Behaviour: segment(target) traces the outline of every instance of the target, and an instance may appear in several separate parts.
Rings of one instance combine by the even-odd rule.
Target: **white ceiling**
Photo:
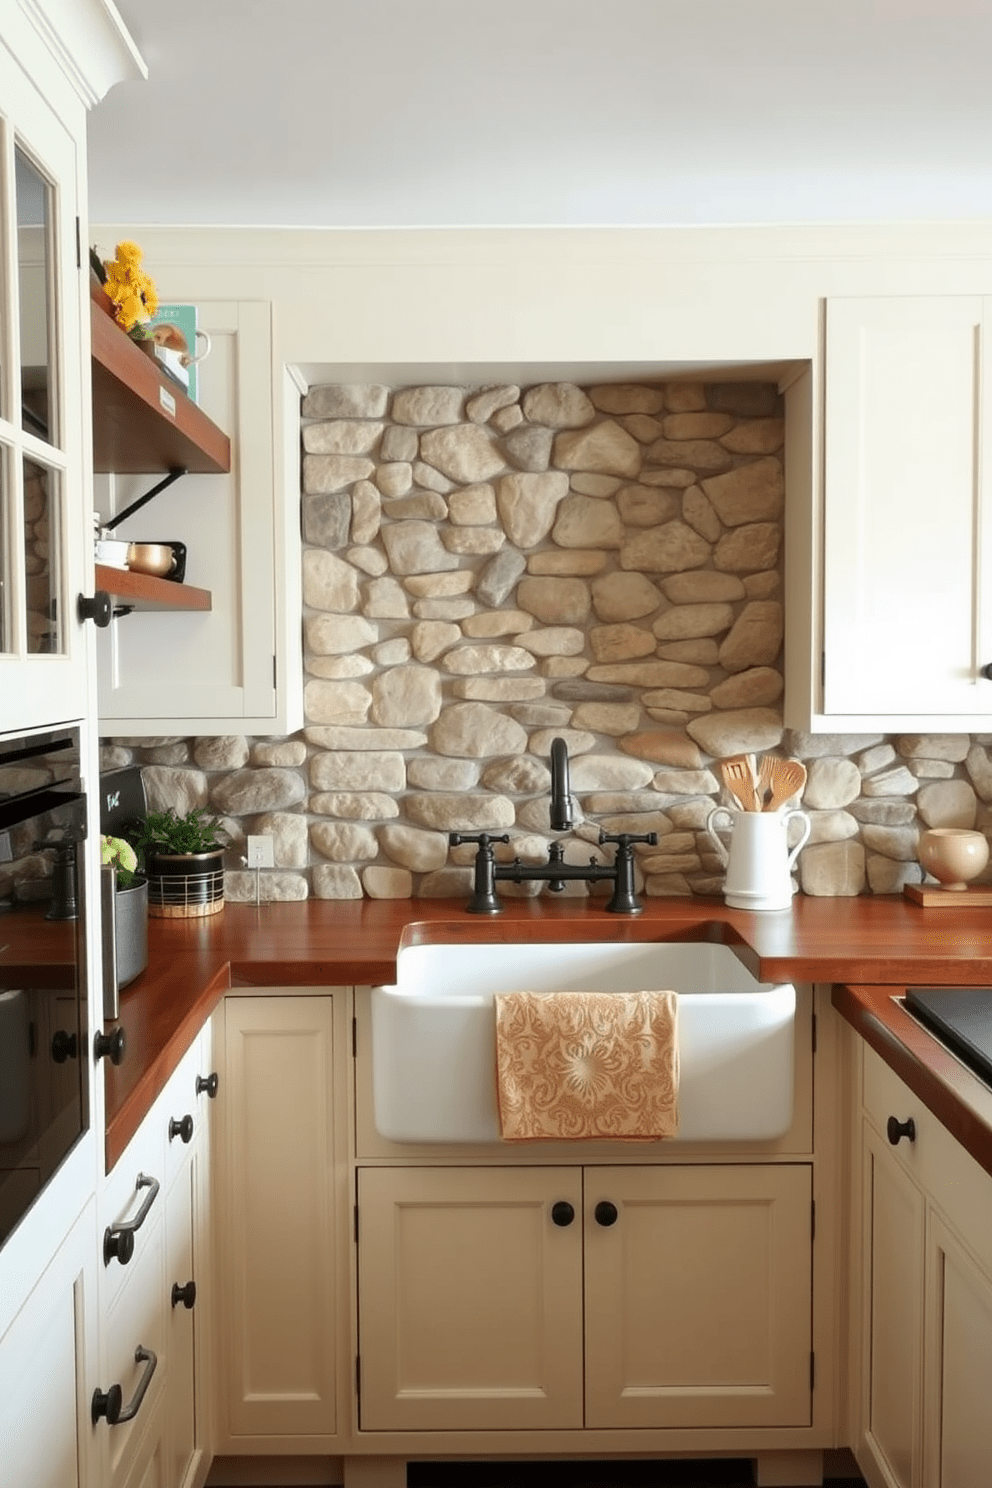
[[[92,112],[90,123],[90,214],[93,222],[335,227],[722,224],[982,218],[992,216],[992,0],[456,0],[115,0],[149,68],[148,81],[118,84]]]

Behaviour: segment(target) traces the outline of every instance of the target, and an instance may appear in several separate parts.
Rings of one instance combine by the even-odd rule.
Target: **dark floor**
[[[623,1461],[558,1462],[554,1461],[514,1463],[487,1462],[411,1462],[408,1467],[408,1488],[753,1488],[754,1480],[751,1462],[747,1459],[709,1459],[690,1461],[627,1460]],[[860,1478],[825,1479],[825,1485],[836,1484],[836,1488],[865,1488]]]

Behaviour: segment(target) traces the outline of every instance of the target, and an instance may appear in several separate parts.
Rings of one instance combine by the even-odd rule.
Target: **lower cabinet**
[[[202,1167],[208,1162],[212,1077],[209,1027],[189,1050],[105,1182],[100,1196],[99,1287],[101,1321],[99,1384],[89,1404],[103,1466],[101,1481],[109,1488],[181,1488],[204,1481],[209,1458],[203,1326],[210,1302],[210,1242]]]
[[[94,1460],[87,1390],[97,1373],[96,1268],[96,1206],[91,1199],[0,1342],[0,1398],[3,1410],[3,1427],[0,1445],[0,1485],[4,1488],[78,1488],[101,1480]]]
[[[347,1310],[337,1305],[344,1245],[339,1234],[346,1209],[337,1185],[346,1183],[346,1122],[333,1081],[335,1043],[344,1040],[338,1021],[345,1015],[345,995],[228,996],[224,1010],[223,1104],[219,1114],[218,1245],[220,1291],[217,1329],[220,1414],[217,1452],[237,1454],[279,1450],[278,1443],[295,1439],[284,1451],[319,1450],[337,1431],[340,1352],[347,1335]]]
[[[992,1479],[992,1193],[992,1181],[872,1051],[865,1048],[862,1138],[862,1424],[857,1454],[868,1483],[884,1488],[987,1488]]]
[[[808,1426],[811,1419],[811,1168],[803,1163],[680,1166],[367,1168],[358,1171],[360,1427],[367,1431],[559,1428]]]

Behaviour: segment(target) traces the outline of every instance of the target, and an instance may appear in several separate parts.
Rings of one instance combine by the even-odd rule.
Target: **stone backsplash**
[[[139,762],[151,807],[210,805],[231,833],[227,898],[253,899],[256,875],[239,868],[247,832],[273,835],[276,867],[259,875],[266,899],[462,896],[470,889],[472,847],[448,847],[448,831],[507,833],[499,857],[545,862],[549,843],[549,751],[556,734],[566,739],[580,820],[566,841],[566,862],[605,861],[598,831],[656,832],[659,845],[638,847],[638,881],[648,895],[719,894],[723,875],[703,825],[722,792],[714,760],[747,750],[796,756],[809,766],[804,798],[813,827],[796,869],[802,891],[823,896],[895,891],[923,877],[915,858],[918,830],[928,825],[992,826],[991,736],[807,736],[782,729],[783,415],[777,390],[767,383],[675,383],[649,385],[442,387],[327,386],[312,389],[303,402],[303,611],[306,728],[292,739],[176,738],[103,740],[103,768]],[[505,896],[543,891],[535,885],[500,885]]]

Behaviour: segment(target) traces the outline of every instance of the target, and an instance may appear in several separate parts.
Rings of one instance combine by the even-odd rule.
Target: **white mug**
[[[726,869],[724,900],[730,907],[761,911],[779,911],[790,907],[793,891],[791,872],[799,852],[809,837],[812,824],[805,811],[795,808],[780,812],[737,811],[724,806],[716,806],[706,821],[706,831]],[[788,845],[788,822],[797,817],[803,822],[802,834],[791,850]],[[722,816],[731,832],[729,851],[716,833],[716,823]]]

